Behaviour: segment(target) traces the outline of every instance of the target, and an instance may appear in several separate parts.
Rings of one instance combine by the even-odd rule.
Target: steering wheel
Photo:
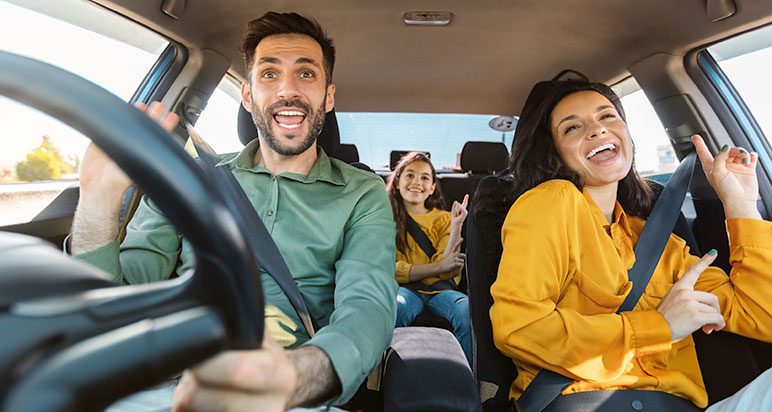
[[[259,348],[264,328],[264,304],[258,268],[250,251],[249,223],[258,216],[244,216],[244,208],[217,183],[215,172],[201,166],[153,120],[110,93],[81,78],[50,65],[5,52],[0,52],[0,94],[49,114],[92,138],[146,193],[194,248],[196,260],[195,270],[176,279],[147,285],[119,286],[99,270],[66,256],[49,244],[28,236],[0,232],[0,385],[0,411],[42,411],[99,410],[126,395],[155,384],[227,348]]]

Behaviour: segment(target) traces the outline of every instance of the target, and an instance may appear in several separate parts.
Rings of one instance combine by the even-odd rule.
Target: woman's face
[[[399,177],[398,188],[404,202],[417,205],[423,205],[425,200],[434,193],[436,186],[432,176],[432,171],[430,165],[422,161],[414,161],[406,166]]]
[[[582,182],[585,186],[598,187],[616,183],[625,177],[631,168],[633,157],[633,146],[627,126],[613,105],[606,97],[594,91],[581,91],[566,96],[556,105],[551,114],[551,132],[558,154],[566,166],[581,176]]]

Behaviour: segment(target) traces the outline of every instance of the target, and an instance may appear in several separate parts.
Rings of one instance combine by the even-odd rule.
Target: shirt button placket
[[[275,221],[276,213],[276,209],[278,202],[278,190],[279,178],[273,177],[271,185],[268,208],[265,213],[266,217],[265,221],[267,229],[272,233]]]

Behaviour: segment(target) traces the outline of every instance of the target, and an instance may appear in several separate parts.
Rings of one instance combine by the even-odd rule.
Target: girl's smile
[[[433,179],[431,166],[425,162],[421,161],[414,161],[405,167],[404,171],[399,178],[398,187],[401,196],[408,210],[412,209],[421,210],[425,209],[424,204],[427,198],[433,194],[436,189],[436,184]]]

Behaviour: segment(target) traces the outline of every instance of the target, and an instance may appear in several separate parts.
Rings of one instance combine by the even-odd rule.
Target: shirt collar
[[[620,203],[616,201],[613,213],[614,219],[614,224],[618,225],[622,229],[629,235],[632,233],[631,227],[630,227],[627,213],[624,210]]]
[[[303,183],[312,183],[318,181],[322,181],[336,185],[341,186],[345,185],[345,181],[338,166],[327,156],[323,149],[317,146],[317,158],[308,175],[304,175],[288,172],[281,173],[277,175],[283,177]],[[237,169],[257,173],[272,174],[269,170],[264,167],[253,165],[253,160],[256,153],[259,148],[259,139],[256,138],[248,143],[240,152],[234,155],[227,156],[216,166],[227,166],[233,169]]]
[[[624,231],[629,233],[630,229],[627,215],[620,203],[616,200],[612,214],[613,218],[611,225],[619,225]],[[587,190],[581,190],[586,200],[590,205],[591,211],[596,222],[602,227],[609,226],[609,223]]]

